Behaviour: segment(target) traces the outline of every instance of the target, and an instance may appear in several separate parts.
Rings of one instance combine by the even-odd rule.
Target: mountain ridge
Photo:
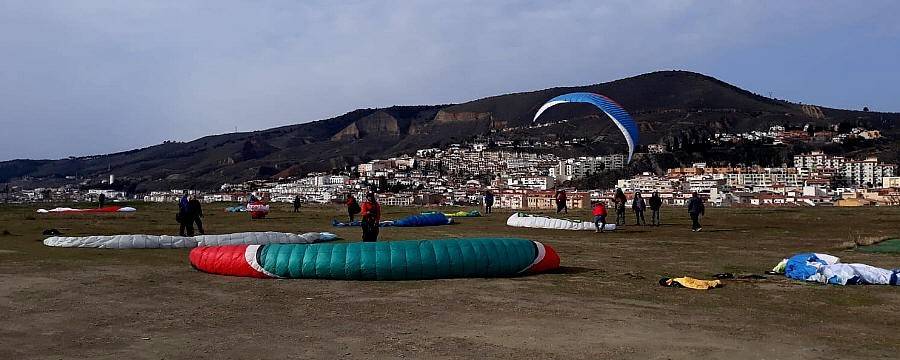
[[[332,118],[254,131],[211,135],[185,142],[168,142],[143,148],[108,154],[53,160],[12,160],[0,162],[0,183],[26,177],[50,180],[75,175],[93,177],[111,173],[150,189],[185,187],[212,188],[224,182],[296,175],[311,171],[339,169],[365,161],[409,152],[426,147],[438,147],[479,137],[528,138],[551,138],[562,139],[579,135],[601,136],[615,130],[608,121],[599,121],[596,109],[579,104],[563,104],[548,110],[540,120],[548,122],[570,119],[567,126],[552,126],[539,130],[512,130],[530,124],[534,111],[548,99],[567,92],[584,91],[601,93],[619,102],[639,123],[642,133],[642,144],[684,142],[683,137],[698,138],[713,130],[722,132],[752,130],[774,124],[799,125],[806,123],[825,126],[850,122],[881,129],[893,142],[900,114],[855,111],[800,104],[767,98],[706,75],[683,71],[658,71],[599,84],[560,87],[492,96],[458,104],[398,106],[354,110]],[[619,140],[611,135],[606,141],[582,152],[587,153],[611,152]]]

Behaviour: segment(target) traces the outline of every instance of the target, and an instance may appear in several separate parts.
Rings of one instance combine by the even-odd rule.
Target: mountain
[[[261,178],[281,177],[342,168],[370,160],[473,139],[477,137],[497,139],[566,139],[578,137],[599,140],[583,148],[558,150],[575,154],[621,152],[624,145],[612,123],[604,120],[595,108],[581,104],[563,104],[550,109],[541,118],[541,122],[556,123],[566,118],[569,122],[538,128],[529,127],[534,113],[548,99],[567,92],[582,91],[601,93],[619,102],[639,122],[642,144],[663,143],[675,149],[686,149],[676,162],[710,158],[714,161],[729,161],[729,151],[705,147],[691,149],[689,145],[702,142],[713,132],[738,132],[766,128],[772,125],[802,126],[806,124],[821,127],[839,124],[880,129],[887,140],[855,150],[878,153],[896,161],[899,114],[844,110],[799,104],[763,97],[705,75],[682,71],[660,71],[595,85],[553,88],[530,92],[501,95],[459,104],[391,107],[380,109],[359,109],[330,119],[257,131],[208,136],[189,142],[168,142],[155,146],[112,154],[53,160],[16,160],[0,162],[0,182],[40,179],[42,183],[52,183],[73,175],[93,177],[111,173],[144,189],[189,188],[213,188],[222,183]]]

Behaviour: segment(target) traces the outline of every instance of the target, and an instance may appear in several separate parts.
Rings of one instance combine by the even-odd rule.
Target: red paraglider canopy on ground
[[[252,219],[262,219],[266,217],[269,212],[269,206],[260,201],[258,201],[248,204],[247,209],[250,213]]]

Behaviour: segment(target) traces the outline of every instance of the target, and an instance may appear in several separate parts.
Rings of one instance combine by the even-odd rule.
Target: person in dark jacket
[[[614,202],[616,213],[616,226],[625,225],[625,216],[627,199],[624,193],[621,188],[617,188],[614,197]]]
[[[366,201],[362,204],[361,209],[362,225],[362,240],[365,242],[376,242],[379,232],[379,225],[381,218],[381,206],[379,205],[375,194],[370,192],[366,196]]]
[[[101,193],[98,197],[98,208],[100,208],[104,207],[106,201],[106,197],[105,194]]]
[[[485,213],[488,214],[492,213],[492,208],[494,204],[494,197],[493,193],[489,190],[484,193],[484,195],[483,200],[485,209]]]
[[[705,206],[703,200],[699,196],[698,192],[694,192],[691,197],[687,203],[687,209],[692,221],[692,231],[697,232],[703,230],[699,221],[700,217],[705,214]]]
[[[641,191],[636,191],[632,200],[632,208],[635,214],[636,218],[636,225],[646,225],[645,217],[644,216],[644,212],[646,208],[646,203],[642,196]]]
[[[564,211],[567,215],[568,211],[567,206],[567,196],[565,191],[563,190],[558,190],[555,196],[555,200],[557,208],[557,214]]]
[[[189,207],[189,200],[187,194],[184,194],[181,198],[179,202],[179,210],[176,216],[176,220],[180,223],[179,234],[181,236],[194,236],[193,220],[190,216]]]
[[[349,217],[349,221],[351,224],[354,220],[355,215],[360,213],[361,209],[359,204],[353,195],[348,194],[345,203]]]
[[[652,225],[659,226],[660,224],[660,212],[662,201],[657,191],[654,191],[648,202],[650,208],[652,212],[651,221]]]
[[[195,223],[199,234],[204,235],[205,233],[202,222],[201,218],[203,217],[202,211],[202,207],[200,202],[195,196],[191,196],[188,205],[188,209],[189,223]]]
[[[294,213],[298,213],[301,206],[301,199],[299,195],[297,195],[293,200],[293,204],[292,202],[293,207],[293,211]]]

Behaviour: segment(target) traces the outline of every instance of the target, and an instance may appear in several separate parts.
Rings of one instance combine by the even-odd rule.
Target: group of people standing
[[[382,209],[374,192],[370,192],[366,194],[364,202],[360,205],[352,194],[348,194],[345,203],[348,212],[349,222],[354,222],[355,217],[358,213],[361,217],[360,223],[362,230],[362,240],[365,242],[376,242],[379,234]]]
[[[362,241],[367,242],[376,242],[379,234],[382,209],[374,192],[368,192],[363,203],[361,205],[352,194],[348,194],[345,202],[350,223],[354,222],[356,215],[361,215],[360,223],[362,231]],[[199,234],[203,236],[204,232],[202,221],[203,216],[201,203],[195,197],[184,194],[179,201],[179,210],[175,218],[180,223],[179,235],[184,236],[194,236],[194,225],[196,224]],[[661,223],[660,216],[662,200],[657,192],[653,192],[649,199],[645,200],[640,191],[635,191],[631,206],[635,215],[636,225],[647,225],[644,213],[649,206],[651,213],[651,224],[658,227]],[[701,231],[700,217],[705,214],[705,204],[695,191],[687,203],[687,209],[692,221],[692,231]],[[613,205],[616,212],[616,219],[615,223],[618,227],[626,224],[625,218],[627,198],[622,189],[616,189],[613,199]],[[604,232],[608,211],[606,205],[603,201],[598,201],[593,206],[592,212],[597,232]],[[567,196],[565,190],[558,190],[554,197],[557,208],[557,213],[563,212],[568,213]],[[491,214],[494,203],[494,195],[491,191],[487,191],[482,195],[486,213]],[[299,212],[301,202],[299,196],[293,202],[294,212]]]
[[[661,225],[660,212],[662,205],[662,200],[658,192],[654,191],[649,199],[645,200],[641,192],[637,190],[633,195],[631,207],[635,215],[635,225],[647,225],[644,213],[649,206],[651,213],[651,225],[657,226]],[[705,214],[705,206],[698,193],[694,192],[687,203],[687,208],[692,221],[692,231],[700,231],[702,228],[699,221],[700,217]],[[623,191],[617,187],[613,199],[613,203],[616,214],[616,218],[615,225],[621,226],[626,224],[626,204],[628,200]],[[602,232],[606,222],[606,217],[608,213],[606,205],[602,200],[593,205],[594,222],[597,232]]]
[[[194,196],[189,196],[186,194],[181,197],[179,204],[179,210],[176,216],[176,219],[180,225],[179,232],[179,236],[194,236],[194,225],[196,224],[198,232],[201,236],[205,234],[202,221],[203,216],[201,202]]]

